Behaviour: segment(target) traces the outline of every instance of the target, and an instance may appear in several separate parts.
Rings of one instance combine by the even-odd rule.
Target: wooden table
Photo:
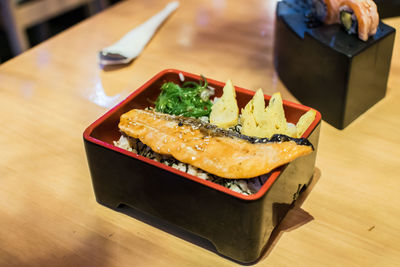
[[[285,99],[296,101],[277,78],[272,63],[274,17],[275,1],[182,1],[181,6],[162,27],[138,59],[126,67],[101,69],[97,61],[97,51],[115,41],[131,28],[139,24],[164,7],[167,1],[156,0],[125,1],[93,17],[0,66],[0,204],[0,266],[229,266],[238,264],[216,254],[208,245],[185,233],[160,223],[153,224],[146,218],[133,218],[100,205],[95,201],[81,135],[85,128],[103,113],[162,69],[175,68],[207,76],[222,81],[232,78],[235,85],[255,90],[261,86],[267,95],[279,90]],[[397,34],[390,75],[387,96],[341,132],[323,121],[316,167],[316,182],[301,206],[291,211],[285,219],[272,244],[257,265],[264,266],[400,266],[400,171],[400,38]],[[384,20],[399,29],[400,17]]]

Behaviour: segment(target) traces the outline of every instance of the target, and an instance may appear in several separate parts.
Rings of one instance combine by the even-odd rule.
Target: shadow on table
[[[240,264],[245,265],[252,265],[265,259],[269,255],[283,233],[291,231],[298,228],[314,219],[309,213],[300,208],[320,178],[321,172],[317,167],[315,170],[312,181],[304,192],[302,192],[294,204],[289,207],[290,209],[286,215],[282,220],[275,228],[271,234],[270,238],[266,245],[260,258],[256,262],[248,264],[244,264],[220,254],[209,240],[198,236],[153,216],[147,214],[122,204],[117,210],[118,211],[143,222],[182,239],[203,248],[213,252],[223,257]]]
[[[298,228],[306,224],[315,218],[307,212],[301,209],[302,204],[304,203],[308,196],[311,192],[316,184],[320,180],[321,172],[319,168],[315,168],[313,178],[311,182],[305,191],[301,193],[291,209],[288,212],[281,222],[275,228],[271,234],[270,238],[265,247],[261,257],[260,257],[259,261],[261,261],[268,257],[271,252],[284,232],[289,232]]]
[[[100,64],[100,67],[103,71],[108,72],[112,71],[116,71],[123,68],[127,67],[131,65],[135,62],[135,59],[134,59],[128,63],[124,63],[112,65],[106,65]]]

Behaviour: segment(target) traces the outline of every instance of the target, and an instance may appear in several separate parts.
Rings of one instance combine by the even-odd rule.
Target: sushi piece
[[[308,4],[310,7],[312,15],[318,20],[321,21],[326,24],[331,24],[338,23],[340,22],[339,15],[339,10],[340,4],[344,1],[342,0],[307,0]]]
[[[346,31],[350,34],[358,34],[360,40],[367,41],[369,37],[375,35],[379,24],[379,16],[377,11],[377,7],[374,1],[370,0],[343,0],[339,7],[340,15],[340,22]]]
[[[263,138],[256,138],[242,135],[230,130],[226,130],[197,119],[178,116],[173,116],[148,110],[134,109],[122,115],[120,119],[119,128],[124,134],[138,139],[159,154],[171,155],[178,160],[220,177],[233,179],[250,178],[262,175],[301,156],[309,154],[313,151],[313,145],[305,138],[292,138],[285,135],[275,135],[271,139]]]

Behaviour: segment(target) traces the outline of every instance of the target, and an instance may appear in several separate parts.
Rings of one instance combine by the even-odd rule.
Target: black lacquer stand
[[[320,111],[324,120],[338,129],[343,129],[354,120],[385,96],[388,76],[389,72],[395,35],[395,29],[381,22],[379,25],[377,33],[366,42],[359,40],[357,36],[348,34],[338,25],[319,25],[310,27],[310,22],[307,18],[308,7],[302,1],[286,0],[278,3],[277,8],[275,32],[274,59],[275,68],[281,80],[294,96],[305,105],[313,107]]]

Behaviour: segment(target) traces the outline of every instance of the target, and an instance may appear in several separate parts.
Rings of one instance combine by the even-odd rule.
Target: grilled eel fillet
[[[120,117],[119,129],[125,134],[133,138],[137,138],[157,153],[171,155],[179,161],[192,165],[212,174],[225,178],[237,179],[242,178],[252,178],[269,172],[275,168],[291,161],[300,156],[310,154],[313,150],[312,144],[305,138],[297,139],[282,135],[275,135],[272,139],[262,138],[255,138],[242,135],[230,130],[225,130],[208,123],[203,122],[197,119],[169,115],[146,110],[133,109]]]

